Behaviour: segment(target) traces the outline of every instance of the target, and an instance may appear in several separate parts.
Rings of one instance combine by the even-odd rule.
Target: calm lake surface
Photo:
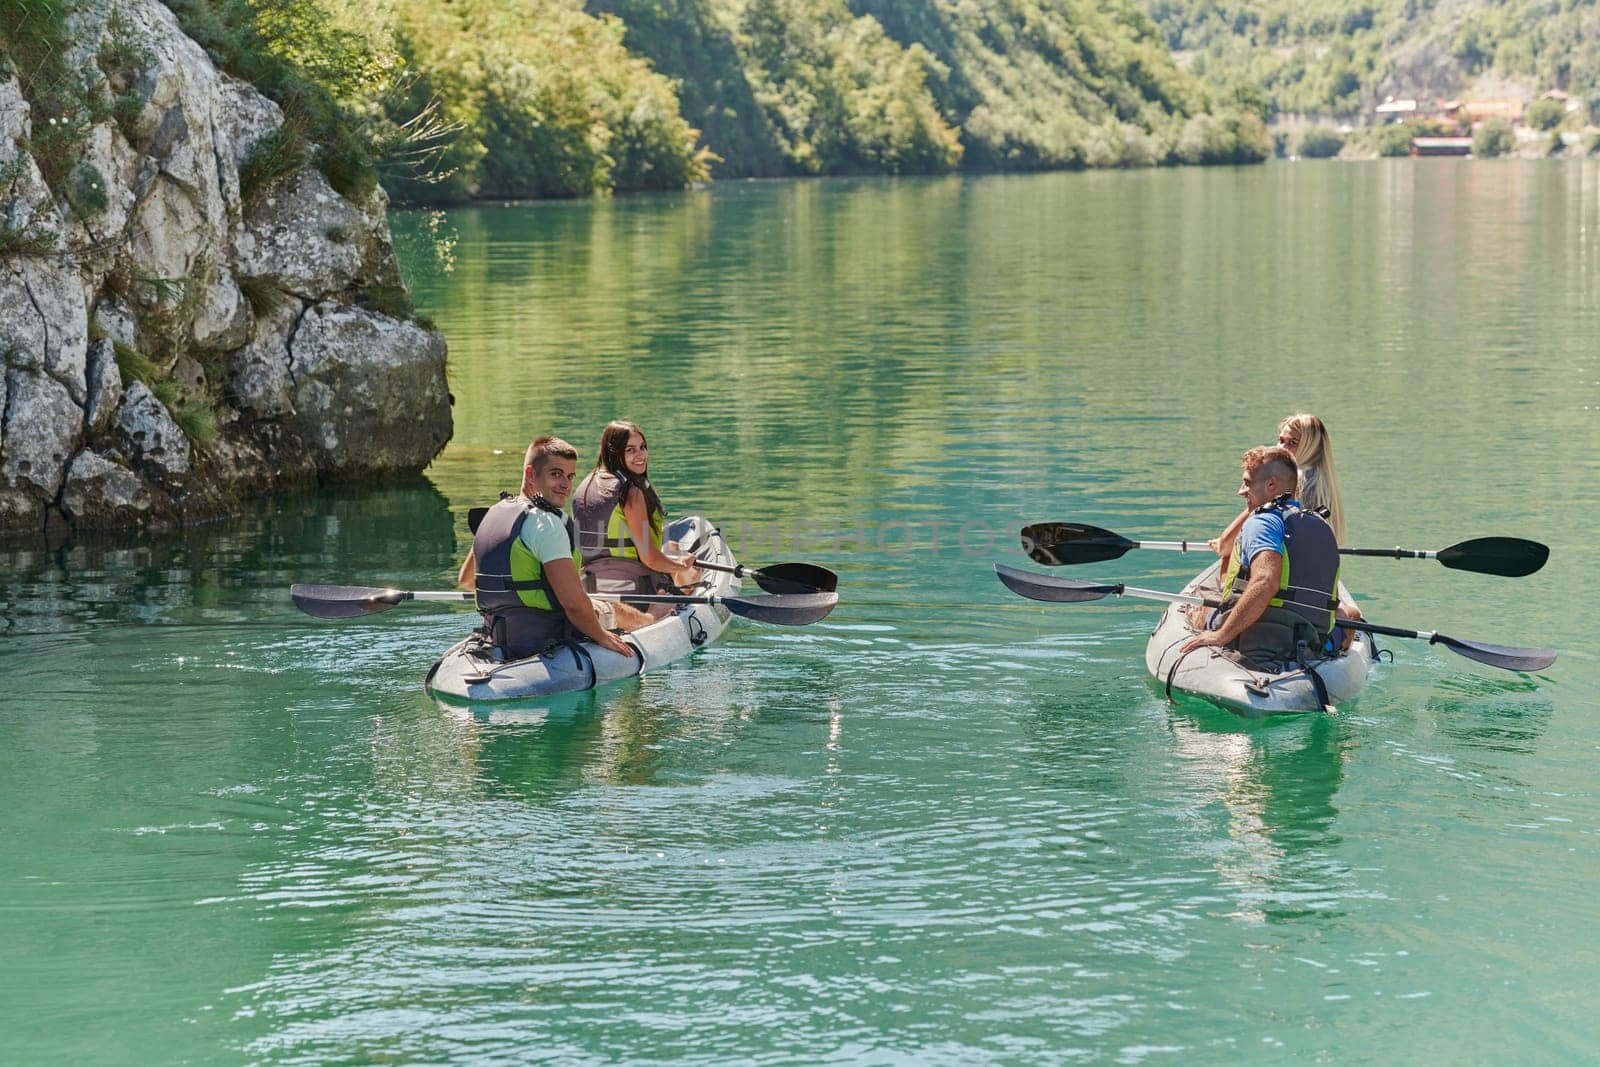
[[[0,725],[0,1059],[10,1062],[1235,1062],[1573,1062],[1600,1056],[1593,992],[1600,969],[1600,669],[1593,638],[1600,439],[1600,164],[1427,161],[963,179],[728,184],[684,195],[453,211],[454,271],[425,256],[425,216],[396,218],[420,306],[450,338],[456,438],[420,483],[263,502],[241,519],[165,540],[4,550]],[[668,510],[712,515],[747,562],[811,559],[841,572],[841,606],[806,630],[739,623],[709,652],[634,681],[516,713],[445,711],[420,689],[426,667],[470,625],[463,612],[421,605],[350,623],[316,623],[287,602],[293,580],[447,588],[467,542],[465,511],[516,485],[521,451],[536,433],[558,431],[589,456],[612,416],[642,422]],[[1024,563],[1011,530],[1027,520],[1076,519],[1147,539],[1205,538],[1233,515],[1238,455],[1299,409],[1329,422],[1355,544],[1433,548],[1492,533],[1547,541],[1551,564],[1525,580],[1483,577],[1425,561],[1351,560],[1344,575],[1374,621],[1482,641],[1557,647],[1561,660],[1537,677],[1499,671],[1402,639],[1360,700],[1337,716],[1253,723],[1202,705],[1168,706],[1142,669],[1157,605],[1122,601],[1051,607],[1016,599],[992,578],[993,562]],[[1076,573],[1176,590],[1201,559],[1138,551]]]

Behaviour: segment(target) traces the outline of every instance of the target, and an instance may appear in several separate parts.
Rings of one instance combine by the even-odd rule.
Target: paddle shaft
[[[589,593],[592,600],[674,604],[717,604],[723,602],[724,597],[713,595],[627,594]],[[475,601],[476,594],[470,591],[400,591],[396,593],[384,590],[375,590],[380,593],[391,593],[386,599],[398,602],[406,600],[441,602],[454,602]]]
[[[1046,522],[1027,525],[1020,530],[1023,548],[1037,563],[1054,566],[1110,561],[1138,548],[1182,552],[1211,550],[1209,542],[1189,541],[1135,541],[1109,530],[1084,524],[1064,522]],[[1439,550],[1417,550],[1398,547],[1388,549],[1339,547],[1341,555],[1402,559],[1432,559],[1451,569],[1508,577],[1522,577],[1540,571],[1549,557],[1548,546],[1524,538],[1495,536],[1470,539]]]
[[[1030,599],[1058,603],[1082,603],[1114,595],[1129,595],[1173,603],[1220,607],[1218,600],[1127,586],[1119,583],[1095,583],[1029,573],[1003,564],[994,564],[997,577],[1015,592]],[[1337,625],[1367,633],[1423,640],[1430,644],[1437,644],[1475,661],[1514,671],[1542,670],[1555,662],[1558,653],[1548,648],[1522,648],[1462,640],[1436,631],[1421,631],[1383,626],[1359,620],[1337,619]]]
[[[836,592],[828,591],[751,598],[710,594],[637,594],[623,593],[589,594],[592,598],[608,601],[717,606],[748,619],[780,625],[807,625],[828,615],[839,601]],[[296,584],[290,590],[292,600],[299,609],[314,617],[330,620],[347,619],[384,612],[408,601],[440,601],[460,603],[473,601],[476,594],[465,591],[408,591],[389,588]]]
[[[1425,550],[1414,550],[1397,547],[1392,549],[1360,548],[1349,548],[1341,547],[1337,550],[1343,555],[1392,558],[1434,559],[1439,557],[1439,551]],[[1207,542],[1175,541],[1133,541],[1132,548],[1179,552],[1200,551],[1213,552]]]
[[[1176,603],[1219,608],[1223,604],[1219,600],[1128,586],[1114,583],[1110,588],[1116,596],[1125,595]],[[1369,623],[1362,620],[1336,619],[1336,625],[1365,632],[1397,637],[1422,639],[1432,642],[1440,636],[1435,631],[1418,631]]]

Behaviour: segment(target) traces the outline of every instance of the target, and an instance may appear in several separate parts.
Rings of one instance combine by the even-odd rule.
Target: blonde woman
[[[1299,485],[1297,496],[1305,510],[1327,509],[1328,521],[1341,545],[1345,543],[1346,531],[1342,504],[1328,431],[1320,417],[1307,413],[1298,413],[1281,420],[1278,429],[1278,444],[1292,453],[1296,461]],[[1221,536],[1208,542],[1224,559],[1229,556],[1239,532],[1250,513],[1248,509],[1232,522]]]
[[[1327,509],[1328,519],[1340,544],[1344,544],[1346,533],[1342,503],[1328,431],[1320,417],[1307,413],[1298,413],[1285,418],[1278,426],[1278,443],[1295,454],[1299,478],[1299,500],[1307,510]]]

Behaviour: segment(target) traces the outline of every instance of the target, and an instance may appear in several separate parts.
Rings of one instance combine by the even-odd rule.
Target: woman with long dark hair
[[[653,593],[691,586],[700,579],[691,555],[669,555],[661,541],[666,518],[663,505],[648,476],[648,444],[642,430],[630,421],[614,420],[603,430],[596,465],[574,493],[573,504],[586,582],[591,591]]]

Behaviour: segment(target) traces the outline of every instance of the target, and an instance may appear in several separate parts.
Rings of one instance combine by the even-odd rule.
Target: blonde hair
[[[1346,533],[1343,507],[1329,435],[1326,426],[1320,418],[1308,413],[1298,413],[1281,420],[1278,429],[1280,436],[1291,430],[1296,441],[1292,449],[1297,466],[1311,477],[1301,476],[1302,490],[1301,502],[1308,510],[1326,506],[1329,512],[1329,521],[1340,544],[1344,544]]]

